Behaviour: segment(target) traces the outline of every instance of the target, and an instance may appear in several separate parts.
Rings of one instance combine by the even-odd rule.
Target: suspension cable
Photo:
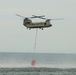
[[[34,53],[36,53],[36,49],[37,39],[38,29],[36,29],[36,33],[35,40],[34,51]]]
[[[36,33],[35,40],[34,51],[34,57],[31,63],[32,66],[35,66],[36,62],[35,53],[36,55],[36,50],[37,38],[38,29],[36,29]]]

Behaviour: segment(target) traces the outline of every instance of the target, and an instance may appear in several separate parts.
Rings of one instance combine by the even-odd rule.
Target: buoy
[[[31,63],[32,66],[35,66],[36,62],[34,59]]]

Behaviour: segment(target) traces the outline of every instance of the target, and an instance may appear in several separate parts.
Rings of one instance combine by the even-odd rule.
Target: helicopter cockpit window
[[[32,21],[30,19],[26,18],[24,20],[24,24],[30,24]]]

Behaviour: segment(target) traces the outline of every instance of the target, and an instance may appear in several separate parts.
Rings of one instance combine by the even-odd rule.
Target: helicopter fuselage
[[[26,18],[25,18],[23,22],[23,25],[30,29],[33,28],[40,28],[41,30],[41,27],[43,31],[43,28],[50,27],[53,25],[50,23],[50,20],[46,20],[45,22],[32,22],[30,19]]]

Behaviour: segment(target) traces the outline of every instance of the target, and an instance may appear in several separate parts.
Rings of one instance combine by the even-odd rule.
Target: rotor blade
[[[40,16],[32,15],[34,17],[38,18],[45,17],[45,15]]]
[[[37,17],[38,16],[32,15],[33,17]]]
[[[45,19],[47,18],[38,17],[41,19]]]
[[[35,16],[31,17],[28,18],[38,18]]]
[[[49,19],[52,20],[63,20],[65,18],[57,18],[55,19]]]
[[[25,17],[18,14],[15,15],[18,16],[24,19],[27,18],[36,18],[34,17]]]
[[[25,18],[25,17],[18,14],[15,15],[20,17]]]

